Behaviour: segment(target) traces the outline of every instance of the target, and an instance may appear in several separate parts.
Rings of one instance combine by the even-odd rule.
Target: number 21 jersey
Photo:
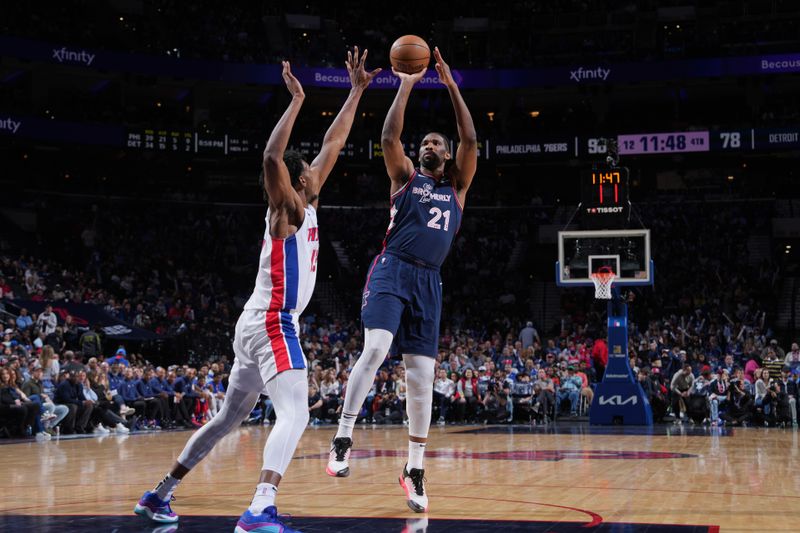
[[[445,175],[438,180],[415,170],[407,183],[391,197],[390,222],[384,242],[385,251],[416,260],[437,268],[441,266],[448,254],[461,222],[462,210],[456,191],[449,177]]]

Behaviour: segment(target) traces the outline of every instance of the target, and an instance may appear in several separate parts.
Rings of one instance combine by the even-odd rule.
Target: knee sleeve
[[[426,438],[429,430],[431,415],[435,359],[420,355],[404,355],[403,358],[406,369],[407,393],[406,403],[409,422],[409,436]]]
[[[276,422],[271,431],[263,452],[263,470],[268,470],[276,472],[282,476],[287,468],[309,419],[308,404],[308,383],[305,369],[283,371],[267,383],[266,387],[276,414]]]
[[[366,329],[364,348],[350,375],[344,401],[343,412],[357,415],[372,385],[376,372],[388,354],[393,338],[393,334],[385,330],[377,329]]]

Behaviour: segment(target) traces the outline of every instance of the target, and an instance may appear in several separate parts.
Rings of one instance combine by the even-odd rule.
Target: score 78
[[[741,132],[719,132],[719,135],[722,142],[722,149],[737,148],[741,147]]]

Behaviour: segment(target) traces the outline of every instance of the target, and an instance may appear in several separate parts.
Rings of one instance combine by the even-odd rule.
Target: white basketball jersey
[[[315,286],[319,243],[318,227],[315,209],[309,205],[305,209],[305,217],[303,223],[295,234],[285,239],[275,239],[270,236],[270,212],[268,208],[266,218],[266,228],[259,261],[259,268],[253,293],[243,308],[247,310],[260,310],[296,314],[301,314],[310,300]]]

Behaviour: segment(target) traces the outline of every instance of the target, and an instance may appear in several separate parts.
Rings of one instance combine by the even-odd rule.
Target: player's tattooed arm
[[[359,49],[357,45],[352,52],[348,50],[346,64],[351,83],[351,90],[343,106],[327,131],[324,138],[320,152],[310,165],[317,173],[318,177],[317,190],[311,196],[316,196],[319,192],[333,168],[340,153],[345,144],[352,127],[357,107],[364,90],[369,86],[373,79],[382,69],[378,68],[370,72],[366,71],[365,66],[368,51],[364,50],[363,54],[359,55]]]
[[[400,86],[393,102],[388,112],[384,123],[381,140],[382,147],[386,169],[392,182],[391,193],[393,194],[402,187],[414,171],[414,166],[411,160],[406,156],[400,139],[404,124],[404,114],[412,88],[425,74],[425,70],[412,74],[400,72],[392,68],[393,72],[400,80]]]
[[[292,74],[289,62],[284,61],[282,75],[287,87],[292,96],[291,102],[270,135],[265,148],[263,161],[264,169],[264,186],[269,199],[270,206],[276,208],[287,208],[295,209],[300,203],[300,199],[291,185],[290,175],[283,158],[293,126],[304,101],[305,95],[301,84]]]
[[[477,136],[473,120],[470,112],[452,75],[449,65],[444,61],[438,47],[434,47],[435,66],[441,83],[446,86],[451,98],[455,112],[458,131],[459,141],[454,164],[450,169],[450,174],[457,187],[459,196],[463,203],[466,193],[472,182],[477,168],[477,159],[478,147]]]

